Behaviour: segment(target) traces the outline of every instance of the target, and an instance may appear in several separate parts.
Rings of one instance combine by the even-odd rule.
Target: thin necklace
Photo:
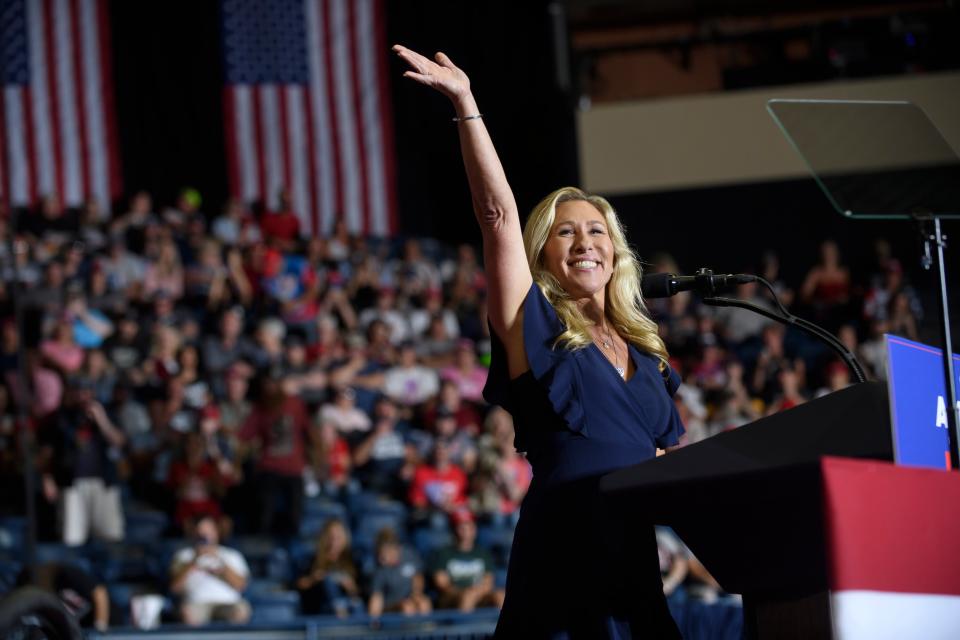
[[[625,367],[621,367],[619,361],[619,353],[613,340],[612,334],[607,326],[604,326],[603,329],[606,333],[606,339],[601,333],[600,340],[603,347],[613,352],[614,360],[614,367],[622,379],[625,379],[626,371]]]

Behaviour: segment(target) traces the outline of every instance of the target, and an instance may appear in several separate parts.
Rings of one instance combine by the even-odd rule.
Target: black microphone
[[[737,285],[757,281],[757,276],[745,274],[714,274],[710,269],[699,269],[694,276],[681,276],[669,273],[656,273],[644,275],[641,282],[642,297],[648,299],[670,297],[684,291],[695,291],[705,297],[711,297],[724,290],[731,289]]]

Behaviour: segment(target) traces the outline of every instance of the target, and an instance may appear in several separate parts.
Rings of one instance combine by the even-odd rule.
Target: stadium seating
[[[26,519],[21,517],[6,517],[0,519],[0,550],[17,550],[22,549],[24,542],[26,530]]]
[[[299,538],[312,539],[317,536],[329,520],[338,519],[348,525],[347,510],[342,504],[325,500],[310,499],[305,501],[299,531]]]
[[[299,614],[299,594],[294,591],[248,591],[247,596],[253,611],[251,621],[256,622],[290,622],[296,619]]]

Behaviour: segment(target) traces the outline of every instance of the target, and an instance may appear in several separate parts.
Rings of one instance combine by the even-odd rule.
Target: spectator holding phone
[[[237,551],[219,544],[219,533],[215,519],[211,516],[204,516],[196,523],[196,539],[193,545],[183,548],[174,555],[170,571],[170,591],[181,598],[180,611],[184,625],[201,626],[213,621],[219,621],[240,624],[249,620],[251,612],[250,604],[241,596],[247,584],[250,572],[244,557]]]

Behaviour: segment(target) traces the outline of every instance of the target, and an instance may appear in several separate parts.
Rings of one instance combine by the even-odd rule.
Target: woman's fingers
[[[396,44],[393,49],[399,56],[419,73],[423,73],[429,71],[435,64],[427,58],[416,52]]]
[[[432,76],[425,74],[418,73],[414,71],[407,71],[402,75],[405,77],[425,85],[431,86],[434,84],[434,80]]]
[[[461,94],[469,88],[469,81],[463,72],[457,68],[446,54],[438,51],[434,56],[435,61],[401,45],[393,45],[392,50],[411,68],[402,75],[423,85],[437,89],[451,97]]]

